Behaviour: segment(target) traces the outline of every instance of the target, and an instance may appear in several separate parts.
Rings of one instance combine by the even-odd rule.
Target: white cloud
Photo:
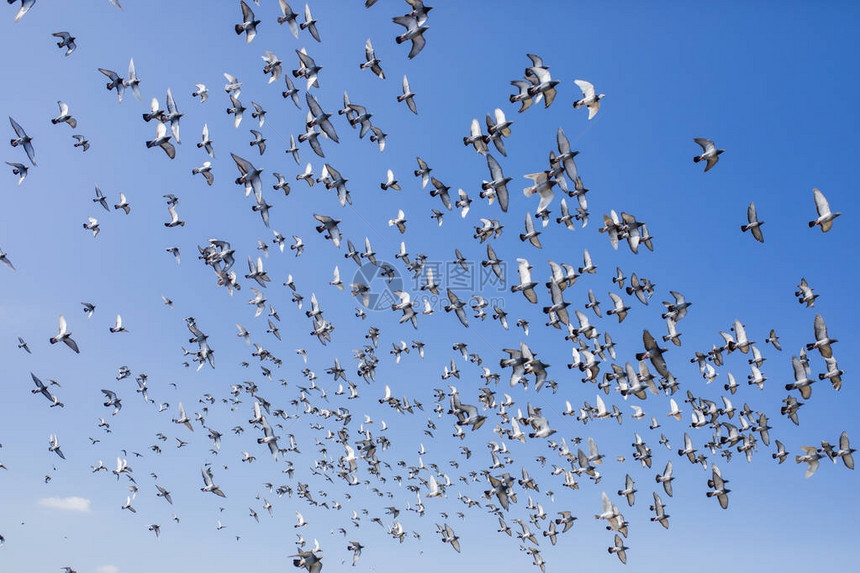
[[[90,512],[91,501],[85,498],[73,496],[62,498],[55,497],[47,498],[43,498],[38,501],[39,505],[47,508],[68,511],[75,511],[85,513]]]
[[[119,570],[117,566],[111,565],[103,565],[96,568],[96,573],[118,573]]]

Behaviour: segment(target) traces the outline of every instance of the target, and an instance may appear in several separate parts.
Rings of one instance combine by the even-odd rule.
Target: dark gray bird
[[[28,173],[28,167],[20,163],[10,162],[6,161],[7,165],[11,166],[13,174],[18,175],[18,186],[22,183],[26,177]]]
[[[404,33],[395,37],[396,44],[401,44],[408,41],[412,41],[412,46],[408,56],[410,60],[415,57],[424,48],[426,41],[423,34],[430,28],[426,24],[426,13],[425,11],[422,19],[416,16],[412,14],[408,14],[403,16],[393,17],[393,22],[407,29]]]
[[[76,38],[72,36],[68,32],[62,31],[64,32],[56,32],[51,35],[62,39],[57,44],[58,47],[63,48],[63,47],[67,48],[64,56],[69,56],[76,48],[75,40]]]
[[[114,71],[102,68],[98,68],[99,71],[109,78],[110,81],[106,84],[106,89],[109,91],[116,89],[118,97],[118,102],[121,103],[125,87],[124,80]]]
[[[511,181],[511,177],[505,177],[499,163],[489,152],[486,157],[491,179],[490,181],[483,181],[481,187],[483,191],[479,194],[483,198],[488,198],[491,204],[494,199],[498,199],[499,205],[503,212],[507,212],[509,201],[509,194],[506,185]]]
[[[32,139],[18,123],[10,116],[9,119],[12,126],[16,134],[16,137],[10,140],[12,147],[22,146],[24,149],[29,159],[33,166],[36,166],[35,155],[32,143]]]
[[[302,30],[307,30],[311,35],[317,42],[321,42],[320,38],[319,33],[316,27],[316,21],[312,15],[308,4],[306,4],[304,12],[304,21],[299,25]]]
[[[257,26],[261,21],[255,19],[255,15],[254,13],[244,0],[240,1],[243,19],[242,24],[236,24],[234,29],[237,35],[246,34],[246,41],[249,45],[256,36],[256,30]]]
[[[77,134],[72,136],[76,141],[73,147],[83,147],[82,151],[86,152],[89,149],[90,145],[86,137],[82,135]]]
[[[314,218],[322,224],[315,227],[318,233],[324,233],[325,238],[331,240],[334,246],[339,248],[341,239],[341,234],[338,225],[341,221],[324,215],[314,214]]]
[[[106,211],[110,212],[110,210],[106,198],[101,191],[97,184],[95,187],[96,197],[92,199],[93,202],[101,205]]]
[[[296,21],[298,15],[293,11],[288,3],[284,0],[279,0],[279,4],[282,14],[277,20],[280,25],[287,23],[291,31],[295,38],[298,38],[299,34],[299,30],[297,20]]]
[[[16,270],[14,266],[10,260],[9,259],[7,253],[6,253],[0,249],[0,261],[12,270]]]
[[[749,230],[756,240],[763,243],[763,235],[760,227],[765,223],[758,220],[755,206],[753,202],[750,202],[747,212],[748,224],[740,226],[743,233]]]

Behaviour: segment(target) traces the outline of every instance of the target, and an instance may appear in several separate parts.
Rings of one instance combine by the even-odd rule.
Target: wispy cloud
[[[96,567],[96,573],[118,573],[119,570],[117,566],[111,565],[104,565]]]
[[[90,512],[91,506],[91,500],[85,498],[74,496],[62,498],[57,497],[43,498],[38,501],[39,505],[47,508],[68,511],[74,511],[86,513]]]

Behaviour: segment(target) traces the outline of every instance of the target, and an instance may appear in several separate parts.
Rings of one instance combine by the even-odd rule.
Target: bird
[[[138,101],[142,101],[140,89],[140,83],[141,81],[137,76],[133,58],[131,58],[129,63],[128,74],[128,78],[123,81],[123,85],[130,88]]]
[[[199,174],[203,175],[206,180],[208,185],[211,186],[214,182],[214,176],[211,171],[212,165],[210,161],[205,161],[200,167],[196,167],[192,169],[192,174]]]
[[[310,8],[306,3],[304,13],[304,22],[299,24],[301,30],[307,30],[311,35],[317,42],[321,42],[320,36],[316,26],[316,21],[313,17],[311,13]]]
[[[83,152],[85,152],[89,149],[90,145],[88,140],[82,135],[77,134],[72,136],[76,141],[73,147],[81,147]]]
[[[705,173],[706,172],[711,169],[719,160],[719,155],[723,153],[725,150],[716,148],[714,143],[712,140],[704,138],[694,138],[695,143],[696,143],[702,147],[703,153],[694,157],[693,159],[695,163],[702,161],[706,161]]]
[[[763,221],[759,221],[757,218],[756,208],[753,202],[750,202],[747,211],[748,224],[744,225],[741,225],[741,231],[745,233],[748,229],[756,240],[763,243],[764,239],[762,234],[761,227],[764,223]]]
[[[196,90],[192,93],[192,97],[200,97],[200,103],[205,102],[208,98],[209,94],[208,90],[205,84],[199,83],[195,85]]]
[[[49,446],[48,450],[57,454],[61,459],[65,460],[66,458],[62,451],[60,447],[58,435],[52,433],[49,438]]]
[[[126,214],[130,214],[130,206],[124,193],[120,192],[120,196],[119,203],[114,204],[114,210],[123,210]]]
[[[0,249],[0,262],[1,262],[13,271],[16,270],[13,264],[9,258],[7,253]]]
[[[111,70],[103,68],[98,68],[99,71],[109,78],[110,81],[106,84],[106,89],[109,91],[116,90],[117,92],[118,102],[121,103],[125,87],[124,80],[115,72]]]
[[[168,129],[166,125],[159,121],[156,128],[156,137],[152,140],[146,141],[146,147],[150,148],[158,146],[162,148],[170,159],[175,159],[175,147],[170,141],[172,134],[168,134]]]
[[[600,100],[606,95],[602,94],[596,94],[594,87],[591,83],[584,80],[574,80],[574,82],[580,89],[582,91],[583,97],[573,103],[574,110],[584,106],[587,107],[589,112],[588,119],[590,120],[598,113],[600,106]]]
[[[299,35],[299,30],[297,20],[298,15],[293,11],[288,3],[284,0],[279,0],[279,5],[282,15],[277,20],[280,25],[287,23],[293,36],[298,39]]]
[[[15,22],[18,22],[34,5],[36,0],[21,0],[21,5],[15,17]],[[12,0],[7,2],[12,5],[17,0]]]
[[[214,484],[211,468],[202,465],[201,470],[204,482],[204,486],[201,491],[212,493],[220,497],[227,497],[223,492],[218,486]]]
[[[116,319],[115,325],[109,328],[111,333],[128,332],[124,327],[122,323],[122,318],[120,314],[117,314]]]
[[[412,92],[406,75],[404,74],[402,82],[402,95],[397,96],[397,101],[400,102],[406,101],[408,107],[414,114],[418,114],[416,105],[414,99],[415,93]]]
[[[392,21],[406,29],[404,33],[395,37],[396,44],[401,44],[408,41],[412,42],[411,50],[408,55],[409,60],[413,58],[422,51],[426,44],[424,33],[430,28],[426,24],[426,11],[421,16],[410,14],[394,17]]]
[[[49,342],[54,345],[58,342],[62,342],[65,344],[77,354],[81,353],[80,352],[78,345],[71,337],[71,333],[67,328],[66,320],[61,313],[59,316],[59,327],[57,336],[49,338]]]
[[[77,128],[77,120],[69,113],[69,109],[68,105],[61,101],[57,102],[60,111],[59,115],[55,118],[51,118],[51,123],[55,125],[62,123],[66,123],[72,128]]]
[[[6,161],[7,165],[11,166],[13,174],[18,175],[18,180],[17,184],[20,186],[28,174],[29,168],[23,164],[14,162],[10,162]]]
[[[368,38],[365,47],[365,53],[366,61],[360,65],[360,69],[369,69],[381,79],[385,79],[385,75],[380,65],[381,61],[380,59],[376,57],[374,49],[370,38]]]
[[[823,193],[816,188],[813,191],[815,205],[818,216],[815,220],[809,221],[808,225],[811,229],[816,226],[820,226],[822,232],[828,232],[832,227],[834,220],[842,214],[841,212],[832,213],[829,204]]]
[[[241,7],[243,20],[241,24],[236,24],[234,28],[237,35],[246,34],[246,43],[250,44],[256,36],[257,30],[256,31],[257,25],[261,23],[261,21],[255,19],[255,14],[245,1],[241,0],[240,5]]]
[[[34,149],[32,143],[32,137],[28,136],[24,129],[10,116],[9,119],[12,126],[16,134],[15,138],[11,139],[11,143],[12,147],[22,146],[24,149],[28,158],[33,166],[36,166]]]

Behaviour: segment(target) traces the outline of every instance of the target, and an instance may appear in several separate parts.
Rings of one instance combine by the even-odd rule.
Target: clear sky
[[[848,569],[859,554],[845,536],[859,508],[855,473],[826,459],[810,480],[793,460],[800,447],[836,443],[842,431],[860,443],[855,374],[857,251],[850,237],[856,201],[856,33],[860,12],[856,2],[712,3],[435,2],[423,51],[410,61],[392,18],[410,10],[400,0],[381,0],[368,10],[360,0],[316,0],[311,6],[323,42],[277,24],[278,2],[260,0],[258,36],[249,44],[232,29],[242,19],[238,1],[123,0],[123,12],[104,0],[73,3],[41,0],[17,23],[16,6],[3,6],[0,39],[5,84],[0,102],[33,139],[37,163],[21,186],[3,165],[0,246],[18,270],[0,266],[0,464],[0,570],[33,573],[71,566],[80,573],[140,573],[161,569],[274,572],[289,569],[297,532],[320,543],[326,572],[350,563],[349,539],[366,546],[355,570],[529,569],[532,560],[483,507],[467,509],[457,494],[482,501],[491,440],[507,444],[513,462],[492,473],[528,471],[540,484],[539,494],[514,486],[518,499],[504,519],[528,519],[529,492],[549,516],[535,531],[549,571],[623,567],[606,549],[614,540],[596,515],[605,490],[630,522],[628,569],[645,572],[686,567],[718,572],[743,562],[763,570]],[[599,268],[565,291],[565,299],[617,342],[617,364],[636,363],[644,327],[659,337],[667,331],[660,302],[677,290],[694,304],[679,325],[683,344],[666,352],[668,366],[680,383],[681,423],[667,417],[669,397],[624,400],[616,391],[603,398],[626,418],[582,423],[561,414],[566,404],[594,403],[598,389],[567,368],[573,347],[539,310],[550,298],[541,286],[538,306],[511,292],[517,258],[528,258],[540,283],[549,279],[548,259],[580,266],[586,248]],[[379,260],[395,265],[409,291],[417,292],[397,254],[400,242],[443,268],[457,248],[474,264],[485,258],[487,247],[471,237],[480,217],[499,219],[505,231],[491,243],[507,265],[506,286],[457,290],[463,301],[474,291],[504,306],[511,328],[470,317],[467,329],[438,302],[433,316],[419,316],[419,330],[398,322],[399,313],[368,310],[365,320],[356,319],[349,286],[358,267],[314,230],[313,213],[332,215],[359,250],[369,237]],[[451,347],[462,341],[501,377],[496,400],[508,392],[525,416],[527,402],[544,409],[556,441],[593,437],[605,456],[599,484],[581,476],[574,492],[550,466],[570,467],[539,437],[520,443],[492,431],[511,426],[489,409],[487,424],[461,441],[452,436],[454,416],[434,413],[434,390],[454,381],[464,403],[477,404],[481,370]],[[571,141],[588,196],[590,223],[572,232],[554,222],[541,232],[541,251],[519,240],[526,212],[534,213],[538,199],[523,197],[524,175],[545,170],[560,126]],[[737,451],[729,462],[703,448],[711,429],[691,430],[685,391],[719,402],[729,372],[741,386],[731,403],[768,414],[772,446],[759,444],[750,464]],[[301,168],[284,151],[305,128],[305,80],[298,79],[302,110],[281,97],[283,79],[268,85],[260,56],[274,51],[289,75],[303,46],[322,68],[314,94],[331,118],[341,143],[322,140],[325,160],[300,143]],[[297,348],[305,348],[319,388],[307,396],[317,408],[349,408],[352,445],[367,414],[373,436],[389,438],[382,484],[359,462],[357,487],[336,476],[343,446],[325,436],[342,425],[291,405],[307,382]],[[825,318],[845,380],[839,393],[825,380],[815,384],[795,426],[778,412],[792,376],[791,357],[812,340],[815,313]],[[473,117],[480,121],[499,106],[513,123],[505,157],[490,148],[511,181],[509,212],[478,198],[487,160],[462,144]],[[746,384],[748,354],[732,353],[709,386],[689,359],[719,343],[738,318],[765,357],[763,390]],[[273,460],[251,424],[253,398],[243,391],[231,410],[230,388],[256,382],[260,395],[295,418],[276,422],[282,448],[292,433],[301,453],[288,453],[293,479]],[[623,324],[584,308],[590,288],[608,310],[615,266],[656,283],[649,306],[621,294],[632,310]],[[538,104],[520,115],[508,98],[529,62],[526,53],[539,54],[560,84],[551,108]],[[524,341],[549,367],[558,391],[510,388],[498,359]],[[156,129],[140,117],[170,87],[183,118],[175,160],[145,145]],[[634,214],[654,236],[654,251],[614,250],[598,228],[609,209]],[[245,260],[258,257],[257,240],[269,243],[267,298],[279,312],[281,342],[267,332],[266,313],[255,319]],[[242,289],[231,297],[196,255],[210,237],[231,242]],[[710,472],[675,455],[685,430],[731,482],[729,510],[705,496]],[[474,201],[466,219],[443,207],[412,175],[420,155],[454,194],[461,187]],[[264,197],[272,205],[268,230],[238,185],[231,151],[263,168]],[[383,153],[338,115],[345,89],[389,136]],[[342,209],[333,190],[294,180],[309,161],[317,178],[327,161],[347,178],[353,204]],[[216,367],[185,368],[189,315],[209,337]],[[375,383],[363,382],[353,356],[371,325],[381,330]],[[125,74],[131,57],[141,78],[142,104],[128,91],[119,105],[99,67]],[[406,466],[434,465],[453,482],[444,498],[430,498]],[[139,489],[131,513],[123,509],[130,481],[89,469],[101,460],[111,469],[124,448]],[[283,363],[268,380],[236,331],[237,322]],[[806,226],[815,216],[812,188],[820,188],[841,216],[828,234]],[[225,112],[224,71],[243,82],[240,99],[248,109],[238,130]],[[217,456],[199,421],[192,432],[172,422],[180,403],[225,436]],[[320,345],[306,314],[312,292],[335,327],[330,345]],[[594,120],[571,104],[582,95],[572,80],[588,79],[605,98]],[[190,171],[211,158],[195,146],[205,122],[214,142],[213,187]],[[563,509],[580,518],[554,547],[539,532]],[[694,137],[712,138],[725,152],[709,173],[690,159],[700,152]],[[338,385],[325,371],[337,357],[362,397],[334,396]],[[386,386],[425,407],[404,415],[378,403]],[[648,520],[652,490],[660,492],[671,516],[669,531]],[[763,222],[764,245],[739,230],[752,200]],[[82,353],[48,343],[63,313]],[[54,408],[33,389],[30,373],[61,383],[50,389],[66,407]],[[306,241],[301,258],[272,246],[273,230]],[[645,470],[632,458],[634,431],[652,447],[654,467]],[[423,361],[414,350],[397,364],[388,350],[400,340],[427,344]],[[812,309],[799,304],[792,294],[803,276],[820,296]],[[359,68],[370,37],[387,79]],[[448,522],[460,537],[462,554],[441,542],[433,524]],[[92,203],[96,184],[112,206],[123,192],[131,205],[130,215]],[[210,463],[225,499],[201,492],[203,463]],[[342,503],[343,510],[314,507],[294,494],[299,482],[308,484],[315,500]],[[653,478],[670,459],[676,467],[673,498]],[[371,518],[391,527],[390,505],[409,534],[401,545]],[[396,100],[405,73],[415,94],[418,116]],[[640,490],[633,508],[616,495],[629,472]],[[171,228],[163,194],[176,194],[184,227]],[[68,104],[79,125],[51,125],[59,99]],[[76,35],[77,51],[65,58],[51,32]],[[119,415],[104,407],[101,389],[113,389],[124,402]],[[307,306],[299,311],[282,284],[290,273]],[[145,372],[152,404],[143,403],[133,378]],[[409,218],[404,236],[387,223],[400,208]],[[4,147],[3,161],[29,163],[21,148]],[[782,466],[770,458],[777,438],[791,454]],[[401,191],[379,189],[389,167],[400,181]],[[426,515],[406,510],[417,501],[407,486],[419,485]],[[261,130],[269,147],[261,158],[248,129]],[[285,175],[292,193],[271,190],[274,171]],[[252,100],[268,110],[263,128],[250,116]],[[57,433],[66,461],[48,451],[48,435]],[[439,379],[452,358],[461,372],[460,380]],[[293,497],[268,492],[263,483],[291,485]],[[326,455],[331,483],[310,471]],[[73,147],[72,134],[84,134],[92,145],[86,153]],[[191,97],[196,82],[209,86],[208,102]],[[763,342],[772,328],[781,336],[782,352]],[[90,215],[100,220],[99,237],[81,228]],[[826,367],[815,350],[809,356],[814,377]],[[328,285],[337,264],[347,291]],[[156,483],[172,491],[173,507],[156,495]],[[109,333],[119,312],[129,333]],[[430,217],[432,208],[446,211],[441,229]],[[630,419],[632,403],[644,408],[646,419]],[[514,325],[519,317],[531,323],[528,337]],[[91,319],[81,310],[82,300],[97,305]],[[116,381],[120,366],[129,367],[132,377]],[[661,431],[671,440],[671,452],[658,443]],[[112,425],[110,434],[96,426],[101,416]],[[164,250],[180,247],[181,265]],[[298,510],[310,524],[294,529]],[[270,518],[257,495],[274,505]],[[549,206],[555,219],[562,193]],[[160,524],[160,540],[146,528]],[[20,335],[33,353],[17,348]],[[663,426],[649,431],[652,414]],[[243,464],[243,450],[258,458]]]

